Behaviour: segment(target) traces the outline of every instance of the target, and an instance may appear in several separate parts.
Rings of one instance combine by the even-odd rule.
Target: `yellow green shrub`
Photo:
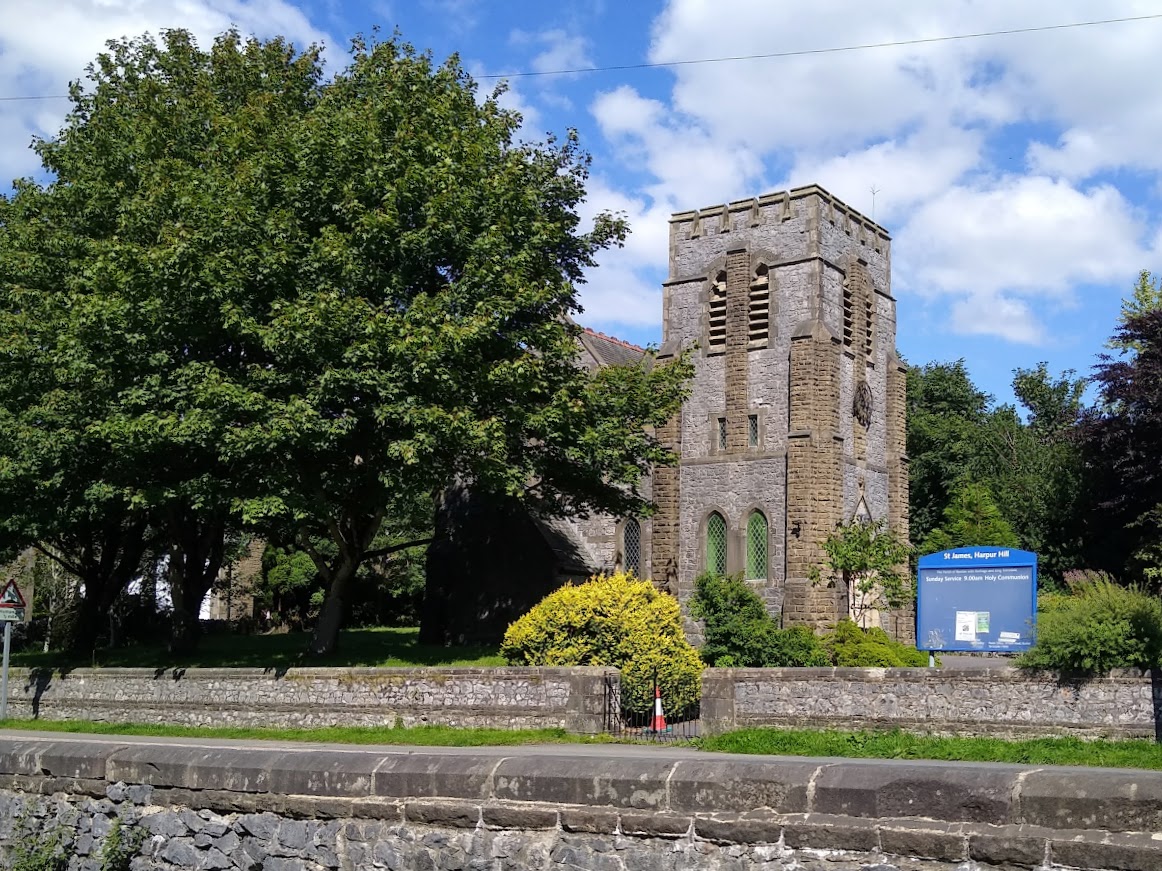
[[[652,710],[655,669],[667,712],[677,713],[696,703],[700,697],[700,676],[703,665],[696,650],[685,640],[678,603],[674,597],[658,591],[650,582],[636,579],[631,573],[599,575],[580,585],[567,585],[551,593],[508,628],[500,652],[511,665],[550,666],[614,666],[621,671],[622,708],[639,714]]]

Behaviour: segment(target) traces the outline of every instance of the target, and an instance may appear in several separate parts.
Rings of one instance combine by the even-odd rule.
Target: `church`
[[[675,214],[669,227],[669,274],[663,289],[661,359],[697,345],[690,397],[659,435],[680,457],[676,466],[655,469],[646,489],[657,510],[649,519],[600,516],[564,521],[535,519],[516,507],[461,491],[449,496],[438,517],[437,541],[429,550],[424,640],[453,642],[497,640],[510,622],[561,583],[624,567],[688,603],[701,572],[741,573],[781,624],[824,628],[850,613],[849,590],[810,581],[811,569],[822,562],[821,543],[837,525],[859,518],[884,521],[905,539],[908,532],[908,472],[905,437],[905,367],[895,352],[896,308],[890,285],[890,237],[886,230],[815,185]],[[579,364],[592,367],[636,362],[643,349],[587,329],[579,338]],[[915,640],[911,609],[877,615],[882,626],[901,641]],[[460,533],[441,543],[440,524],[454,523]],[[697,642],[695,623],[687,629]]]

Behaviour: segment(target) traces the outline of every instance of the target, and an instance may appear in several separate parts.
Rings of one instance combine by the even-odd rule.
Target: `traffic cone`
[[[655,708],[652,727],[652,731],[656,733],[664,732],[668,729],[663,710],[660,688],[655,688]]]

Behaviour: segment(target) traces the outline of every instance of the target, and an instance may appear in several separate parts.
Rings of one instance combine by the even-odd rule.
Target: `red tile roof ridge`
[[[644,348],[618,338],[583,326],[583,331],[589,334],[614,343],[630,349],[644,353]]]

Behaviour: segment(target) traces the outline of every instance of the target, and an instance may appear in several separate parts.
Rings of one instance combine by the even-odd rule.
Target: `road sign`
[[[0,622],[23,622],[25,615],[25,609],[8,606],[0,608]]]
[[[23,610],[26,606],[25,600],[16,584],[16,580],[9,580],[0,592],[0,609],[18,609]],[[10,618],[0,618],[1,619],[12,619]]]

